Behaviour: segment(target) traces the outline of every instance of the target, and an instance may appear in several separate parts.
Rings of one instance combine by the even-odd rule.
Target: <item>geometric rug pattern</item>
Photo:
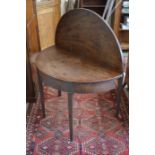
[[[119,119],[115,117],[115,102],[116,96],[115,89],[108,92],[97,94],[74,94],[73,110],[74,138],[73,142],[69,142],[69,135],[67,95],[63,91],[60,97],[57,96],[57,91],[50,87],[44,87],[45,101],[46,114],[46,118],[42,119],[42,113],[39,98],[32,108],[29,120],[27,126],[27,155],[129,155],[128,148],[129,144],[128,139],[129,132],[128,131],[128,100],[124,94],[122,94],[121,111]]]

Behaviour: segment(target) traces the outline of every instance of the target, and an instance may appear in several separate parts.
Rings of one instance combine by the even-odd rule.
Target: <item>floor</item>
[[[30,114],[30,118],[27,125],[27,155],[86,155],[128,155],[128,100],[125,95],[125,93],[122,94],[122,98],[120,119],[115,117],[115,89],[108,92],[97,94],[75,94],[74,99],[74,138],[73,142],[69,142],[68,116],[67,102],[67,98],[66,93],[62,93],[61,97],[57,97],[57,91],[49,87],[44,87],[46,112],[46,118],[42,119],[42,113],[41,108],[39,102],[39,97],[36,104],[34,104],[32,110]]]

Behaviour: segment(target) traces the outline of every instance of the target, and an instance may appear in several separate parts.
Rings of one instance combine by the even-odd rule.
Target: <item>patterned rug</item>
[[[45,97],[46,114],[46,118],[42,120],[42,115],[41,108],[39,103],[39,99],[33,106],[31,111],[30,118],[27,125],[27,155],[128,155],[128,100],[123,92],[122,98],[120,119],[116,118],[115,115],[115,90],[112,90],[108,92],[99,94],[74,94],[74,104],[73,108],[74,118],[74,138],[73,142],[69,142],[68,114],[67,101],[67,97],[66,93],[62,93],[62,96],[58,97],[57,95],[57,91],[49,87],[44,87]]]

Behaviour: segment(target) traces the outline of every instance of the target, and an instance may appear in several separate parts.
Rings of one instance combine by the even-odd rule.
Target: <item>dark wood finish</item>
[[[68,109],[69,117],[69,121],[70,135],[70,141],[73,141],[73,93],[70,93],[69,91],[68,96]]]
[[[58,96],[61,96],[61,90],[58,90]]]
[[[96,82],[73,82],[65,81],[58,79],[52,77],[39,71],[39,75],[41,76],[42,82],[46,85],[50,86],[56,89],[66,91],[64,92],[69,92],[84,93],[82,94],[87,93],[94,93],[107,91],[113,89],[114,89],[114,82],[113,80],[117,79],[123,76],[121,75],[119,76],[114,79],[104,81]]]
[[[111,29],[100,16],[93,12],[89,10],[85,9],[77,9],[70,11],[63,16],[58,24],[55,39],[57,45],[50,47],[39,54],[36,59],[36,63],[40,80],[45,85],[53,86],[52,87],[69,93],[68,95],[69,113],[70,135],[71,142],[73,137],[72,102],[72,97],[73,93],[95,93],[99,92],[106,91],[113,88],[113,84],[114,80],[122,81],[123,75],[123,70],[122,55],[120,47],[116,37]],[[123,83],[119,82],[118,87],[118,95],[122,95],[121,94],[121,89]],[[117,116],[119,112],[120,96],[117,99]]]
[[[116,114],[117,118],[120,112],[120,106],[121,100],[121,96],[123,85],[123,77],[122,77],[118,79],[118,87],[116,99]]]
[[[122,69],[122,56],[120,51],[120,47],[116,37],[111,29],[108,24],[105,23],[101,17],[91,11],[84,9],[75,9],[72,13],[72,14],[69,12],[65,14],[60,21],[57,28],[56,37],[56,45],[61,48],[67,51],[69,55],[74,55],[80,57],[80,59],[85,61],[88,60],[98,63],[102,66],[106,67],[112,70],[117,71],[119,75],[123,70]]]
[[[79,52],[79,57],[75,55],[75,56],[69,53],[71,52],[62,49],[62,48],[54,46],[51,47],[45,50],[37,57],[37,66],[39,70],[48,75],[56,79],[69,82],[98,82],[114,78],[115,77],[119,76],[120,72],[121,71],[116,70],[117,68],[116,64],[112,61],[113,63],[114,69],[109,67],[113,67],[111,66],[103,67],[103,64],[101,64],[97,62],[96,63],[88,59],[87,57],[83,59],[81,58],[82,54],[80,53]],[[80,51],[84,50],[84,48],[88,48],[81,45],[83,48],[78,50]],[[70,41],[69,45],[73,44]],[[111,56],[111,62],[112,58],[114,56]],[[93,47],[92,50],[93,53],[95,50],[93,51]],[[74,48],[73,51],[75,52]],[[105,63],[108,63],[108,59],[107,62]],[[91,50],[90,53],[91,54]]]
[[[32,78],[32,72],[30,63],[28,53],[28,48],[26,51],[26,102],[31,103],[35,102],[35,97],[34,84]],[[31,108],[30,109],[29,107],[27,112],[29,113],[29,112]]]
[[[125,82],[126,82],[129,88],[129,55],[128,57],[128,61],[127,65],[126,74]]]
[[[119,35],[119,39],[122,44],[124,43],[128,44],[126,43],[129,43],[129,31],[127,30],[120,30]]]
[[[40,95],[39,93],[40,97],[40,102],[42,107],[43,117],[44,119],[46,115],[45,113],[45,109],[44,98],[43,85],[41,77],[38,70],[37,69],[38,77],[38,83],[39,89]]]
[[[107,0],[80,0],[80,7],[83,8],[89,9],[97,13],[101,16],[102,16],[104,11]]]

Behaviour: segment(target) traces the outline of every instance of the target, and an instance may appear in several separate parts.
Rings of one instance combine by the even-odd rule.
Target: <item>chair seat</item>
[[[88,60],[81,59],[80,57],[73,55],[70,54],[70,52],[68,52],[60,48],[60,47],[53,46],[46,49],[40,53],[39,54],[36,59],[36,65],[39,70],[45,74],[57,79],[64,81],[70,82],[85,83],[94,82],[98,82],[112,79],[117,76],[119,75],[119,73],[108,68],[92,62]]]

